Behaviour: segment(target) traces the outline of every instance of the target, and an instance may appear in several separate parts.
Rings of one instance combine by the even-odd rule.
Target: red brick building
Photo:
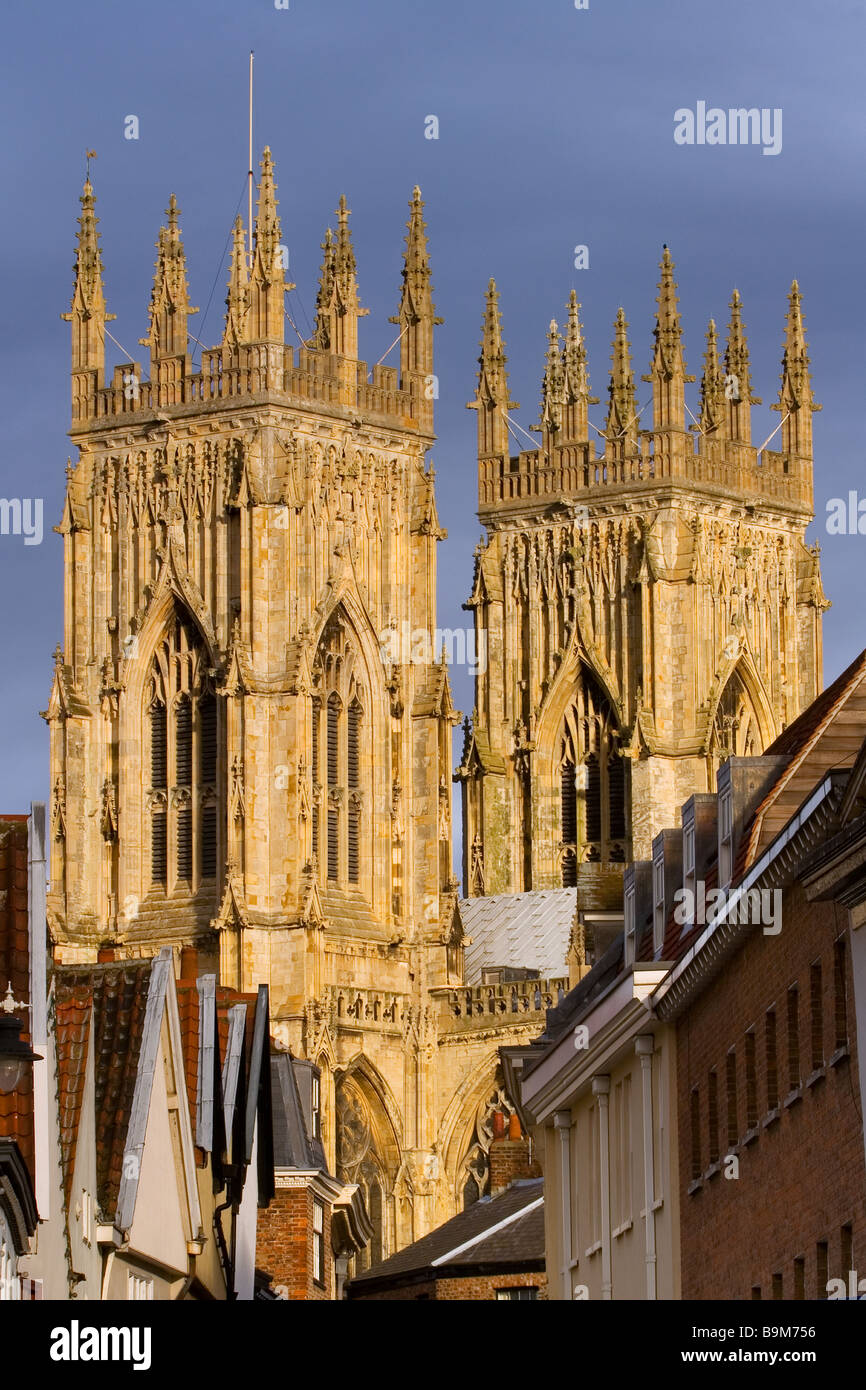
[[[282,1052],[271,1055],[271,1086],[274,1144],[274,1195],[268,1207],[257,1214],[256,1267],[269,1277],[270,1292],[289,1300],[330,1300],[341,1298],[349,1259],[367,1246],[373,1231],[359,1187],[339,1182],[329,1172],[321,1138],[320,1077],[318,1067]]]
[[[656,1013],[677,1026],[682,1299],[826,1299],[829,1281],[866,1265],[866,1173],[847,913],[832,900],[810,901],[803,886],[812,857],[838,829],[847,782],[866,730],[866,662],[862,656],[759,758],[732,759],[720,769],[717,813],[697,823],[696,842],[684,848],[684,862],[707,864],[707,847],[714,838],[717,847],[705,876],[708,902],[710,885],[722,891],[703,921],[692,918],[677,930],[692,941],[655,996]]]

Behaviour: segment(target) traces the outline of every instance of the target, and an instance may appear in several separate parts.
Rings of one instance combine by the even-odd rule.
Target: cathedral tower
[[[64,630],[49,707],[53,798],[50,926],[58,958],[75,961],[153,954],[166,943],[198,953],[198,963],[241,991],[267,981],[276,1038],[322,1068],[322,1126],[331,1164],[365,1187],[376,1230],[373,1256],[412,1239],[454,1209],[441,1206],[433,1150],[437,1112],[428,993],[454,976],[454,952],[442,935],[453,914],[455,884],[451,882],[451,706],[447,673],[434,652],[438,520],[431,469],[434,311],[421,191],[411,197],[399,312],[399,369],[358,360],[358,322],[363,313],[345,198],[327,236],[312,340],[287,346],[284,258],[273,161],[264,150],[251,257],[240,218],[234,227],[223,340],[193,362],[186,261],[174,196],[159,234],[147,338],[149,366],[124,361],[105,380],[105,295],[93,187],[84,184],[72,306],[72,464],[61,526],[65,550]],[[430,635],[409,652],[388,638],[394,632]]]
[[[713,788],[717,766],[728,754],[760,753],[821,689],[823,595],[817,550],[803,540],[812,512],[812,392],[798,285],[792,285],[784,339],[780,448],[757,450],[750,439],[751,375],[739,293],[734,291],[723,361],[714,322],[709,325],[697,420],[685,403],[686,370],[673,264],[664,247],[647,401],[639,405],[625,314],[616,314],[605,429],[592,426],[587,361],[575,294],[570,299],[564,340],[551,322],[542,388],[539,448],[509,454],[509,383],[496,290],[491,281],[485,309],[477,392],[479,516],[486,533],[477,551],[470,607],[487,643],[487,668],[476,677],[476,705],[457,775],[463,786],[465,892],[474,895],[579,885],[579,906],[599,910],[621,906],[621,866],[633,858],[651,858],[652,837],[675,820],[688,795]]]

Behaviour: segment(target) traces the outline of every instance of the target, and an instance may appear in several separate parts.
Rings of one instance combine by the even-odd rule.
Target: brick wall
[[[359,1286],[353,1293],[353,1299],[381,1301],[389,1300],[406,1301],[495,1301],[497,1289],[521,1287],[538,1287],[540,1299],[547,1299],[547,1280],[544,1272],[530,1273],[489,1275],[439,1279],[397,1287],[384,1291],[362,1291],[363,1286]]]
[[[682,1276],[682,1299],[737,1298],[769,1298],[826,1297],[826,1278],[847,1277],[848,1266],[866,1277],[866,1168],[859,1108],[854,1009],[846,914],[829,903],[808,903],[797,886],[784,894],[781,933],[771,937],[752,927],[748,941],[678,1021],[677,1034]],[[847,1008],[848,1053],[838,1053],[834,941],[844,934],[844,997]],[[795,1015],[799,1023],[800,1089],[790,1094],[788,992],[793,984],[800,986]],[[812,965],[821,964],[817,1017],[823,1032],[823,1067],[813,1067],[812,1045]],[[735,1144],[728,1137],[728,1051],[733,1048],[735,1060]],[[772,1047],[767,1047],[767,1010],[774,1010],[779,1104],[772,1108]],[[711,1092],[709,1073],[716,1072],[719,1164],[711,1164]],[[738,1160],[739,1177],[725,1177],[728,1152]],[[754,1029],[754,1043],[747,1045],[746,1034]]]
[[[535,1161],[530,1162],[530,1142],[527,1138],[511,1139],[506,1138],[492,1141],[489,1151],[490,1196],[494,1196],[509,1186],[512,1181],[542,1177],[541,1166]]]
[[[313,1279],[313,1190],[308,1186],[277,1189],[269,1207],[258,1212],[256,1251],[256,1266],[272,1277],[274,1290],[285,1287],[289,1299],[327,1300],[335,1297],[335,1275],[330,1233],[331,1213],[329,1204],[324,1202],[324,1280],[322,1285]]]

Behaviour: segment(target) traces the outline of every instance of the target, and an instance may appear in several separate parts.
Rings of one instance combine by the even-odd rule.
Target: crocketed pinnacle
[[[348,207],[345,195],[341,195],[336,213],[338,220],[337,234],[334,250],[334,282],[340,313],[352,312],[361,315],[369,312],[360,308],[358,289],[356,261],[348,221],[351,211]]]
[[[402,275],[402,289],[399,315],[391,318],[390,322],[414,324],[427,317],[435,324],[442,324],[442,319],[435,316],[435,309],[432,298],[432,284],[423,201],[420,188],[416,185],[409,203],[410,218],[407,224],[407,233]]]
[[[742,300],[738,290],[734,289],[730,303],[730,317],[724,363],[728,399],[733,401],[740,400],[748,404],[761,404],[760,398],[751,394],[750,357],[745,328],[742,317]]]
[[[116,317],[106,312],[100,246],[93,188],[88,175],[85,181],[80,199],[81,205],[74,272],[74,285],[70,311],[60,316],[72,325],[72,340],[71,363],[73,373],[80,370],[104,372],[104,324]]]
[[[541,400],[539,424],[533,428],[555,432],[561,428],[564,399],[564,384],[565,376],[560,334],[556,320],[552,319],[549,326],[546,364],[542,382]]]
[[[487,402],[503,403],[507,401],[508,393],[507,359],[502,331],[502,321],[499,306],[499,296],[495,280],[491,277],[487,291],[480,344],[478,385],[476,394],[478,399]]]
[[[626,435],[635,440],[637,409],[634,378],[631,363],[631,353],[628,335],[628,327],[623,308],[619,307],[617,314],[611,359],[612,365],[609,388],[609,405],[606,432],[608,439],[614,440]]]
[[[706,349],[704,355],[704,368],[700,388],[700,409],[699,424],[701,432],[706,435],[718,430],[725,420],[725,383],[719,360],[716,325],[714,320],[710,318],[706,338]]]
[[[788,410],[812,403],[810,365],[802,312],[802,299],[797,280],[793,280],[789,294],[782,364],[780,403],[781,407]]]
[[[179,228],[179,210],[175,195],[171,194],[166,214],[169,225],[161,227],[156,245],[157,257],[149,313],[149,336],[141,341],[150,346],[152,356],[181,355],[187,351],[187,315],[199,311],[189,304],[186,258]]]
[[[254,237],[255,245],[251,278],[254,283],[269,285],[283,280],[280,252],[281,231],[274,175],[274,167],[269,147],[265,147],[260,165],[261,171],[261,180],[258,187],[258,198]]]
[[[682,333],[674,275],[674,264],[669,249],[665,244],[660,264],[661,276],[658,287],[656,327],[654,331],[655,349],[651,371],[669,379],[678,374],[687,380],[682,350]]]
[[[571,290],[568,309],[568,319],[562,359],[563,363],[563,388],[566,401],[571,402],[585,398],[590,401],[586,350],[579,318],[580,305],[577,299],[576,290]],[[596,398],[590,403],[598,403]]]
[[[101,252],[97,228],[99,221],[95,214],[95,198],[89,175],[85,181],[80,199],[82,211],[78,221],[77,246],[74,270],[75,279],[71,308],[89,316],[103,313],[105,304]]]
[[[330,312],[333,306],[335,293],[335,249],[332,228],[326,229],[325,240],[321,243],[323,258],[316,303],[316,323],[314,335],[310,345],[319,351],[331,351]]]
[[[234,348],[246,340],[247,319],[250,299],[244,228],[241,217],[237,216],[233,227],[232,238],[232,246],[226,303],[227,308],[223,341],[225,345]]]

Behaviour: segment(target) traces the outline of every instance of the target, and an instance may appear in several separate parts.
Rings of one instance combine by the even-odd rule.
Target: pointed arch
[[[557,831],[538,842],[547,858],[545,881],[566,887],[575,886],[580,864],[587,861],[625,863],[630,853],[630,768],[623,753],[624,741],[619,709],[609,688],[575,645],[550,691],[539,721],[535,741],[541,754],[533,768],[533,809],[548,804]]]
[[[729,660],[722,669],[708,710],[705,752],[715,766],[729,756],[748,756],[760,754],[777,736],[776,722],[763,684],[747,652]]]
[[[437,1147],[442,1155],[455,1211],[461,1210],[479,1197],[486,1195],[489,1182],[489,1149],[493,1129],[492,1116],[498,1109],[510,1113],[514,1108],[506,1094],[497,1050],[493,1049],[472,1070],[455,1091],[443,1117],[439,1132]]]
[[[127,647],[123,667],[124,687],[120,703],[121,741],[142,751],[140,758],[125,765],[120,799],[122,850],[118,860],[118,898],[125,926],[133,925],[139,903],[149,898],[169,899],[180,910],[200,899],[212,917],[217,911],[223,844],[221,780],[223,771],[221,712],[213,683],[215,651],[211,626],[187,603],[172,554],[168,554]]]
[[[401,1229],[405,1224],[404,1214],[397,1212],[397,1184],[403,1165],[402,1128],[395,1099],[386,1082],[372,1062],[363,1054],[357,1054],[347,1067],[335,1073],[336,1174],[343,1182],[356,1183],[362,1190],[373,1227],[373,1235],[369,1248],[361,1254],[355,1273],[387,1257],[396,1248],[399,1216]]]

